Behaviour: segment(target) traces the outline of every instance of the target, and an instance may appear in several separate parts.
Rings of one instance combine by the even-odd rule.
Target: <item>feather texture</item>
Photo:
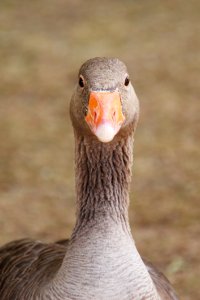
[[[119,59],[96,58],[88,61],[82,66],[79,72],[81,79],[81,84],[77,85],[71,101],[70,112],[75,135],[75,153],[77,204],[77,221],[70,239],[48,244],[27,239],[12,242],[0,248],[0,300],[121,300],[174,300],[178,299],[168,280],[146,260],[142,260],[137,250],[131,233],[128,216],[129,195],[128,191],[131,178],[133,138],[138,119],[139,111],[138,99],[130,82],[124,81],[127,77],[127,68]],[[109,94],[108,98],[111,103],[108,111],[100,110],[103,116],[101,120],[104,125],[109,121],[110,126],[115,127],[116,123],[117,107],[123,115],[124,121],[117,124],[116,136],[112,134],[112,140],[108,143],[102,143],[95,134],[95,128],[91,129],[86,122],[84,113],[88,111],[88,98],[93,90],[93,101],[98,104],[98,95],[101,94],[101,101],[105,100],[104,96]],[[100,114],[97,110],[105,106],[96,105],[93,113],[89,118],[95,127],[95,121]],[[117,106],[112,107],[113,95],[117,98]]]
[[[66,253],[69,240],[61,240],[51,244],[46,244],[28,239],[14,241],[9,243],[0,248],[0,284],[1,300],[33,300],[39,289],[43,287],[47,281],[51,279],[60,267]],[[143,260],[162,300],[178,300],[177,296],[170,283],[164,275],[149,262],[143,258]]]
[[[61,265],[66,249],[64,246],[54,243],[50,244],[46,244],[28,239],[24,239],[11,242],[0,248],[0,290],[1,300],[23,300],[34,299],[39,289],[54,276]]]

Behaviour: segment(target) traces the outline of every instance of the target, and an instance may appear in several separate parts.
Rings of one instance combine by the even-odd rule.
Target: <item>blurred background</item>
[[[129,72],[141,105],[141,115],[135,139],[134,154],[134,178],[131,189],[131,200],[130,219],[135,239],[140,252],[164,271],[174,285],[182,300],[200,299],[199,279],[200,275],[199,248],[200,224],[199,184],[200,178],[200,119],[199,83],[200,67],[200,0],[150,0],[146,1],[130,0],[101,1],[91,0],[52,0],[18,1],[0,0],[0,7],[0,165],[0,244],[27,236],[45,241],[51,241],[70,236],[75,219],[74,164],[74,144],[73,133],[68,113],[70,97],[77,79],[77,73],[80,66],[86,59],[97,56],[105,56],[118,57],[128,65]]]

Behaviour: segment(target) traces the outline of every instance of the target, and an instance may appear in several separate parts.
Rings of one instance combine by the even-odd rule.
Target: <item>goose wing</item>
[[[6,300],[10,299],[21,300],[30,299],[34,297],[34,293],[53,276],[60,266],[64,257],[66,249],[62,245],[56,244],[44,244],[39,241],[35,241],[28,239],[24,239],[22,240],[14,241],[7,244],[0,248],[0,290],[1,300]]]
[[[144,262],[149,273],[156,287],[161,299],[164,300],[178,300],[178,297],[172,286],[166,277],[156,268],[149,262],[145,259],[143,257],[143,262]]]

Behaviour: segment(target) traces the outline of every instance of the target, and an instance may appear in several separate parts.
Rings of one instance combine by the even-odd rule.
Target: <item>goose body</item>
[[[75,140],[76,187],[77,195],[77,220],[70,240],[49,244],[44,244],[40,242],[26,239],[12,242],[0,248],[0,300],[6,300],[108,300],[178,300],[177,296],[167,279],[149,263],[141,259],[136,247],[130,229],[128,217],[128,208],[129,200],[128,189],[131,177],[133,136],[137,123],[139,111],[138,101],[128,76],[126,67],[119,59],[95,58],[84,63],[80,69],[76,88],[71,100],[70,109],[71,118],[74,130]]]

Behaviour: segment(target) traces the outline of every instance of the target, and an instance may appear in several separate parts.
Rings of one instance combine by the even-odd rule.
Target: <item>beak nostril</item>
[[[116,111],[114,111],[112,115],[112,118],[114,122],[116,119]]]
[[[98,112],[94,111],[94,121],[96,121],[97,117],[97,113]]]

